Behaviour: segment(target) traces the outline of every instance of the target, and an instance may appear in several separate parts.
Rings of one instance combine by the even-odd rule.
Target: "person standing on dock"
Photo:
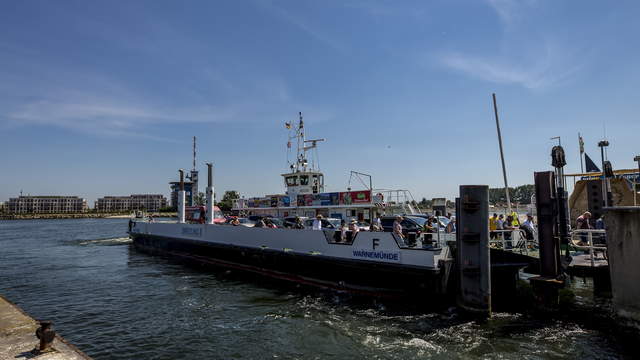
[[[525,231],[527,241],[528,240],[532,240],[534,239],[534,235],[536,231],[535,228],[533,216],[531,214],[527,214],[527,220],[524,221],[520,227],[523,231]]]
[[[576,226],[578,230],[587,230],[592,229],[592,227],[590,223],[591,213],[588,211],[586,211],[576,219]],[[588,243],[588,237],[587,233],[583,232],[580,235],[580,245],[587,245]]]
[[[490,239],[495,239],[497,236],[496,230],[499,228],[497,228],[498,218],[498,214],[496,213],[494,213],[492,217],[489,218],[489,225],[490,235]]]
[[[512,211],[510,215],[512,218],[512,226],[516,227],[517,229],[520,225],[519,216],[516,211]]]
[[[592,227],[590,223],[591,213],[588,211],[586,211],[576,219],[576,225],[577,229],[591,229]]]

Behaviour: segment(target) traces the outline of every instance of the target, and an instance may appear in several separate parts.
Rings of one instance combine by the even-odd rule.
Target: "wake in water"
[[[74,240],[66,241],[67,244],[71,244],[84,246],[93,245],[108,246],[128,244],[133,241],[128,237],[118,237],[116,238],[90,239],[86,240]]]

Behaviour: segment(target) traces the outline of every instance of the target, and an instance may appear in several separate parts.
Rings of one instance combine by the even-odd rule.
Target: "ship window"
[[[287,186],[296,186],[297,184],[297,180],[296,182],[297,177],[295,176],[289,176],[291,177],[286,177],[286,182]]]
[[[300,185],[308,185],[309,183],[309,177],[307,175],[303,175],[301,176],[300,177]]]

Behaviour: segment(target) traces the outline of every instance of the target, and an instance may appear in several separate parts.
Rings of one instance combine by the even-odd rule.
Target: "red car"
[[[185,218],[187,222],[200,223],[202,224],[205,223],[206,217],[206,210],[205,206],[190,206],[185,208]],[[214,224],[223,224],[226,220],[221,211],[217,206],[214,206],[214,212],[215,216],[213,220]]]

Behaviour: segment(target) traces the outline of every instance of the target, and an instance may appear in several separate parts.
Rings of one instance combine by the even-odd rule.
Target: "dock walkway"
[[[35,348],[39,341],[35,334],[39,324],[16,305],[0,296],[0,360],[30,359],[47,360],[84,360],[91,359],[57,334],[52,347],[54,351],[42,354],[37,356],[31,352]]]

